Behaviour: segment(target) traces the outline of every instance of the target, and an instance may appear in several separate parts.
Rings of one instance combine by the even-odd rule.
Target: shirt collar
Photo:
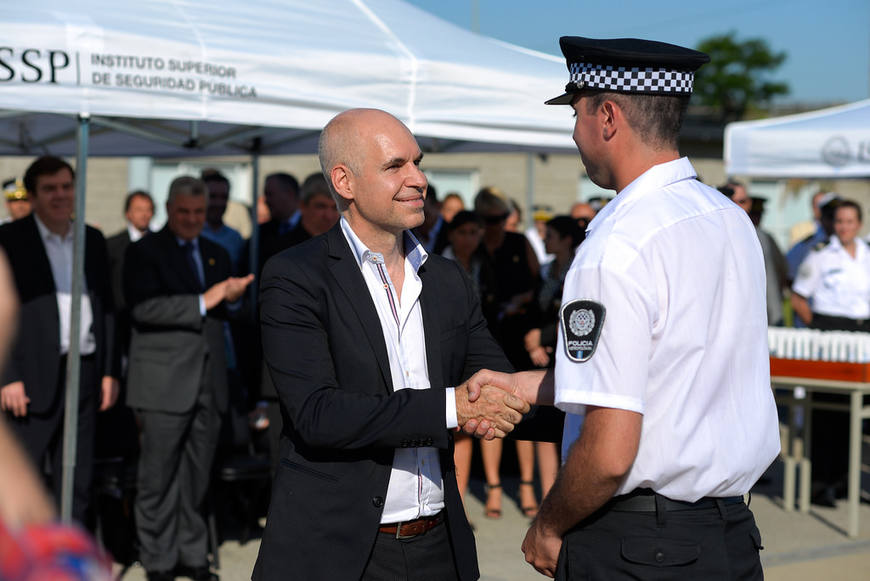
[[[697,178],[697,174],[687,156],[678,159],[655,165],[643,173],[616,195],[616,197],[605,205],[590,222],[587,228],[587,233],[592,232],[597,224],[604,222],[607,218],[616,212],[619,207],[632,203],[632,201],[680,181]]]
[[[383,263],[383,254],[371,251],[359,238],[355,233],[343,215],[340,219],[340,225],[343,233],[350,246],[358,265],[362,268],[363,264],[368,261],[376,263]],[[409,261],[416,273],[428,258],[428,254],[418,240],[410,231],[406,230],[404,233],[404,240],[405,258]]]
[[[52,237],[63,242],[66,242],[71,240],[73,236],[73,229],[69,228],[66,235],[62,236],[51,231],[41,220],[35,212],[32,212],[41,238],[44,242],[48,240]]]
[[[182,239],[176,235],[175,238],[179,246],[182,247],[188,243],[192,244],[194,251],[199,251],[198,244],[198,236],[193,239],[189,241]]]
[[[128,222],[127,227],[128,234],[131,242],[135,242],[142,238],[148,231],[144,232],[145,233],[141,232],[136,228],[129,223]]]

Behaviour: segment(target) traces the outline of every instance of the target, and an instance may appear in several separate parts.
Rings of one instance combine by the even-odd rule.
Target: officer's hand
[[[16,417],[23,417],[27,415],[27,407],[30,402],[30,398],[26,394],[23,381],[18,381],[6,385],[0,388],[0,410],[9,411]]]
[[[99,411],[104,411],[112,407],[117,401],[119,393],[119,384],[118,380],[110,376],[104,376],[102,379],[101,389],[102,395]]]
[[[536,519],[528,531],[521,547],[527,561],[540,573],[551,578],[555,575],[562,544],[562,537],[545,527]]]

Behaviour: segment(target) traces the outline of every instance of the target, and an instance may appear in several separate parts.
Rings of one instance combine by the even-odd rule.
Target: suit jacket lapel
[[[347,303],[355,312],[360,322],[363,331],[373,350],[386,386],[390,394],[393,390],[389,361],[381,324],[375,306],[356,260],[338,223],[327,233],[327,244],[330,261],[330,270],[338,282],[338,286],[347,298]]]
[[[426,264],[424,263],[420,268],[418,272],[422,282],[422,288],[420,299],[424,331],[430,387],[444,387],[444,380],[442,376],[441,355],[441,343],[440,338],[441,330],[439,321],[443,318],[443,313],[438,312],[438,295],[439,289],[435,286],[436,280],[428,281]]]

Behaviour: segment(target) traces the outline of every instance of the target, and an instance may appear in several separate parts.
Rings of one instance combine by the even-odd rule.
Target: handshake
[[[455,388],[457,418],[459,429],[470,435],[489,440],[496,438],[504,438],[522,420],[522,416],[530,410],[530,404],[518,394],[518,387],[514,381],[514,375],[482,370],[461,385]]]

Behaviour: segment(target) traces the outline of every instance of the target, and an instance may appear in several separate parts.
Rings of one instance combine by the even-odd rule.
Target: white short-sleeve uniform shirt
[[[780,447],[777,416],[770,383],[766,311],[766,278],[759,240],[746,213],[719,192],[697,181],[693,166],[684,158],[654,166],[621,191],[591,222],[566,279],[563,296],[563,314],[575,299],[601,303],[604,313],[595,349],[587,359],[568,354],[564,324],[560,326],[556,365],[556,406],[568,413],[563,440],[564,452],[577,439],[586,405],[625,409],[644,415],[637,459],[616,494],[625,494],[637,488],[648,488],[675,500],[694,501],[704,496],[723,497],[745,494],[778,454]],[[588,329],[575,321],[574,329]]]
[[[812,311],[820,314],[857,319],[870,319],[870,249],[863,240],[856,239],[856,254],[854,258],[845,250],[836,235],[831,237],[828,243],[810,252],[799,268],[797,276],[792,288],[794,292],[812,301]]]

